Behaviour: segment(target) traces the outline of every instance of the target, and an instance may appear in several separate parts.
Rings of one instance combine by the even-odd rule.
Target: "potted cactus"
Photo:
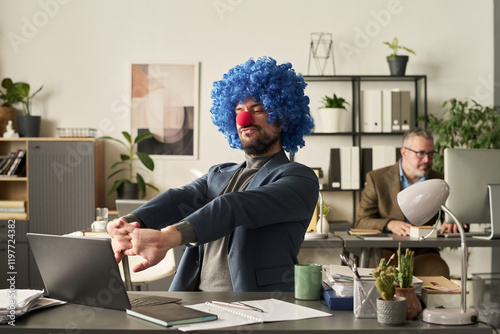
[[[399,286],[396,289],[396,296],[402,297],[406,297],[406,320],[414,320],[421,312],[421,305],[416,295],[414,286],[412,286],[413,278],[414,256],[414,252],[407,248],[404,255],[401,254],[401,244],[400,242],[397,253],[398,257],[398,268],[396,271],[396,280]]]
[[[377,321],[382,324],[391,325],[400,325],[404,323],[406,319],[406,298],[403,297],[395,296],[395,292],[396,288],[394,284],[396,280],[397,270],[392,266],[387,266],[386,259],[382,258],[377,269],[373,271],[372,275],[376,280],[376,287],[382,296],[377,299]]]

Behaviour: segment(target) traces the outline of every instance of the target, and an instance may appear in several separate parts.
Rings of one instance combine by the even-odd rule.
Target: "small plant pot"
[[[122,183],[117,189],[117,198],[120,199],[139,199],[139,188],[137,184],[135,183]]]
[[[18,115],[17,117],[19,132],[20,137],[39,137],[40,134],[41,116],[23,115]]]
[[[402,297],[406,298],[406,320],[413,320],[417,318],[421,311],[421,306],[420,302],[417,297],[415,291],[415,287],[411,287],[407,288],[396,287],[396,291],[395,295],[398,297]]]
[[[322,108],[318,110],[319,120],[315,120],[316,122],[320,121],[320,131],[316,132],[329,133],[335,133],[340,132],[343,127],[344,117],[346,113],[347,113],[345,109],[335,108]]]
[[[404,76],[405,74],[407,64],[409,57],[410,56],[394,56],[391,60],[389,56],[388,55],[387,60],[389,65],[390,73],[393,76]]]
[[[403,324],[406,320],[406,298],[402,297],[394,297],[394,300],[390,301],[387,301],[381,298],[377,298],[377,321],[381,324],[393,326],[398,326]]]

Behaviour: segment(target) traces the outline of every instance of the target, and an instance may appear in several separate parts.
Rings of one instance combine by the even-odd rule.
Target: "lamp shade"
[[[415,226],[419,226],[430,220],[440,209],[441,205],[444,204],[449,194],[449,186],[445,181],[438,179],[434,179],[424,181],[414,184],[398,193],[397,200],[401,210],[406,218]]]

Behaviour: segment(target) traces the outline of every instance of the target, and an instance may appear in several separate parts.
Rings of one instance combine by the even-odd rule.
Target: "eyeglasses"
[[[427,151],[429,152],[423,151],[416,151],[407,147],[404,148],[415,153],[417,157],[417,158],[422,159],[427,155],[429,158],[433,158],[433,155],[437,152],[435,151]]]

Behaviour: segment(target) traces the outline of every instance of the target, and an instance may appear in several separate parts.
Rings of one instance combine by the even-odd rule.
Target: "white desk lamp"
[[[426,308],[422,314],[422,320],[425,322],[442,325],[465,325],[477,322],[477,310],[470,308],[466,308],[466,281],[467,277],[466,258],[466,243],[463,227],[455,216],[444,204],[449,194],[449,186],[445,181],[437,179],[431,179],[415,184],[401,191],[397,196],[398,203],[405,217],[415,226],[420,226],[430,219],[441,210],[447,213],[458,227],[461,239],[462,261],[461,294],[461,307],[434,307]]]

